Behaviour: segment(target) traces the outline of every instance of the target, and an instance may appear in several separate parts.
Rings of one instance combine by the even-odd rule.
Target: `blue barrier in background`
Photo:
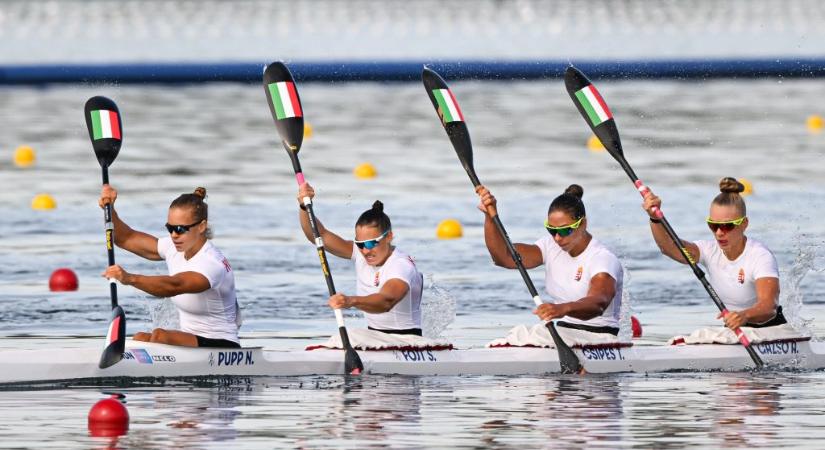
[[[255,63],[164,63],[34,65],[0,66],[0,84],[97,83],[183,83],[206,82],[260,82],[265,62]],[[296,79],[302,81],[419,81],[422,66],[426,64],[448,79],[537,79],[562,77],[568,61],[441,61],[437,62],[411,61],[407,62],[287,62]],[[571,61],[592,78],[631,79],[641,78],[662,79],[749,78],[767,77],[796,78],[825,77],[825,58],[804,59],[690,60],[624,61]]]

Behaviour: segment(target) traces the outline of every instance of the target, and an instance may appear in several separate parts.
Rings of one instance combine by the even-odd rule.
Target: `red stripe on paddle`
[[[117,341],[119,337],[119,326],[121,318],[118,314],[110,324],[110,343],[113,343]]]
[[[296,117],[302,117],[302,111],[300,103],[298,99],[297,92],[295,86],[293,82],[287,82],[286,84],[292,106]]]
[[[121,140],[121,136],[119,120],[117,113],[114,111],[109,111],[109,117],[112,130],[112,138],[116,139]]]
[[[457,101],[451,90],[447,89],[447,91],[450,95],[457,112],[458,112],[459,118],[457,118],[463,122],[464,120],[463,114]]]
[[[591,89],[591,91],[594,95],[594,96],[607,114],[608,118],[612,118],[612,114],[602,97],[598,90],[592,85],[590,85]]]

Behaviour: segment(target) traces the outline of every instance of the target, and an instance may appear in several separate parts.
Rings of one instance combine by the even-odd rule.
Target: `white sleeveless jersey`
[[[541,251],[545,268],[545,291],[547,296],[542,299],[548,303],[561,304],[576,301],[586,296],[589,290],[591,278],[600,273],[608,273],[616,282],[616,290],[613,299],[601,315],[586,321],[567,316],[561,318],[564,322],[600,327],[604,326],[618,328],[620,316],[623,285],[623,269],[617,257],[596,239],[592,238],[585,250],[577,256],[573,257],[557,245],[552,236],[547,236],[535,242]]]
[[[701,240],[695,242],[700,252],[699,263],[706,268],[708,275],[708,280],[727,308],[732,311],[739,311],[754,306],[756,302],[756,296],[755,281],[760,278],[767,277],[779,278],[778,267],[776,259],[769,249],[763,243],[751,238],[747,238],[744,251],[739,257],[732,261],[726,257],[715,240]]]
[[[421,328],[421,303],[423,284],[423,276],[418,271],[412,258],[396,248],[382,266],[378,267],[369,265],[357,247],[353,245],[352,261],[354,262],[357,281],[356,295],[365,296],[378,293],[386,282],[392,279],[398,279],[406,283],[409,288],[404,298],[400,301],[388,312],[375,314],[364,312],[370,327],[381,330],[397,330],[417,328]]]
[[[239,343],[238,332],[240,325],[240,313],[236,297],[233,272],[228,261],[220,251],[208,240],[191,259],[186,260],[183,252],[177,251],[170,237],[165,237],[158,240],[158,254],[166,261],[170,275],[186,272],[196,272],[204,276],[209,282],[210,288],[205,291],[194,294],[179,294],[171,299],[178,309],[180,320],[181,331],[212,339],[223,339]]]

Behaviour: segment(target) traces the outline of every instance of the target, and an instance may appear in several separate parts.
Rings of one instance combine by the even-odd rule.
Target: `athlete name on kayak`
[[[591,360],[623,360],[625,359],[619,347],[615,348],[588,348],[584,347],[586,348],[582,348],[582,353],[586,359]]]
[[[759,351],[760,354],[770,354],[774,355],[787,354],[799,354],[798,349],[797,342],[793,341],[789,342],[786,341],[782,342],[767,342],[754,344]]]
[[[422,362],[433,362],[438,360],[431,350],[397,350],[392,352],[397,361]]]
[[[217,366],[238,366],[245,365],[243,366],[254,365],[253,355],[253,351],[246,350],[248,351],[223,351],[217,352]],[[210,366],[214,366],[216,362],[214,353],[210,352],[208,360]]]

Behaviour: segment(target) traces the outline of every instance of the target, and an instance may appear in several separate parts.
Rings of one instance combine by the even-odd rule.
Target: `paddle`
[[[445,130],[460,160],[475,188],[481,184],[473,166],[473,155],[470,135],[457,101],[444,80],[434,71],[426,67],[422,71],[422,80],[426,91],[441,120]],[[522,262],[521,257],[513,245],[499,217],[496,213],[491,217],[498,231],[504,240],[510,255],[515,263],[537,307],[543,303]],[[583,368],[578,358],[573,351],[563,340],[559,335],[552,321],[547,321],[546,325],[555,343],[559,356],[562,373],[580,373]]]
[[[649,190],[636,175],[624,157],[617,127],[610,111],[600,94],[585,75],[575,67],[569,66],[565,74],[565,83],[567,91],[579,111],[592,130],[608,151],[618,162],[633,182],[643,198]],[[694,273],[719,309],[724,317],[729,313],[726,307],[706,278],[704,273],[692,258],[682,242],[670,225],[661,210],[657,208],[654,213],[664,227],[668,235],[680,250]],[[754,362],[757,368],[763,367],[764,363],[752,347],[747,337],[740,328],[736,328],[734,332]]]
[[[291,160],[297,182],[299,186],[305,182],[298,156],[302,143],[304,131],[304,120],[299,96],[292,75],[286,65],[281,62],[274,62],[265,68],[263,76],[263,85],[271,112],[283,144]],[[309,221],[315,239],[318,254],[330,296],[336,293],[323,242],[318,229],[311,199],[304,196],[303,201],[308,213]],[[345,374],[359,375],[363,370],[364,366],[359,356],[350,343],[341,310],[334,309],[340,335],[345,351]]]
[[[102,171],[102,185],[109,185],[108,168],[118,155],[122,141],[122,122],[117,105],[110,99],[100,96],[91,97],[86,103],[84,110],[87,127],[94,151]],[[110,278],[110,291],[112,314],[106,338],[106,344],[99,363],[99,368],[106,368],[115,364],[122,359],[125,348],[125,332],[126,322],[124,310],[118,305],[116,281]],[[107,203],[104,207],[106,242],[109,266],[115,264],[113,241],[112,205]]]

